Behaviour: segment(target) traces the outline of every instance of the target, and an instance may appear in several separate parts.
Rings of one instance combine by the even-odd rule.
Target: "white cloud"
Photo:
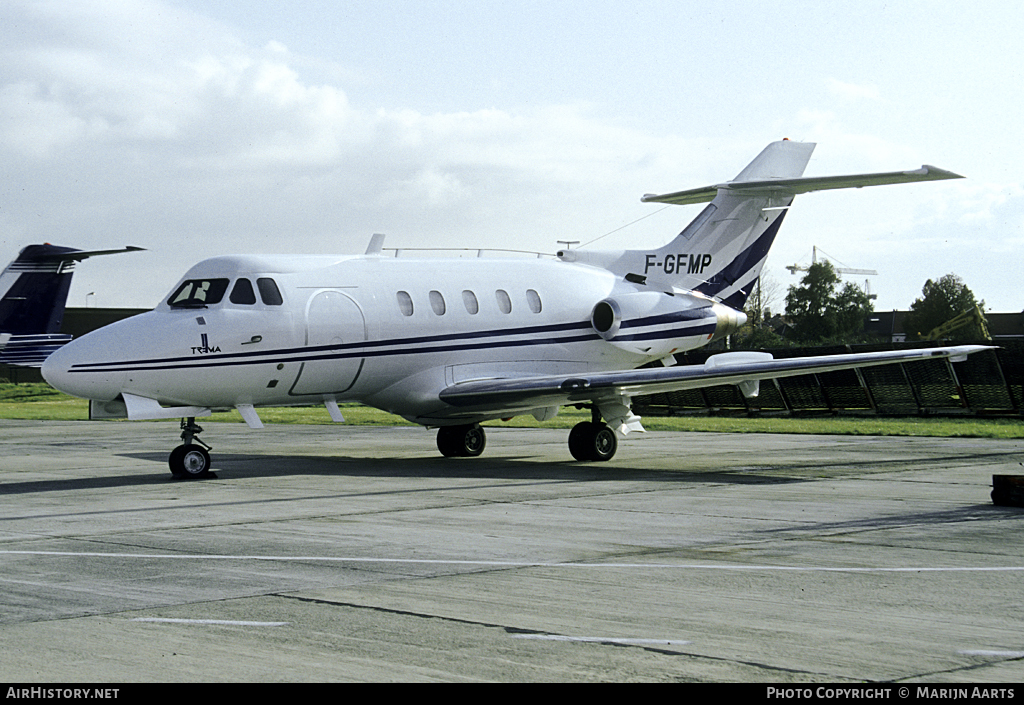
[[[855,84],[841,81],[834,78],[828,78],[826,81],[826,87],[829,93],[845,101],[882,101],[881,93],[878,87],[872,84]]]
[[[110,3],[8,0],[0,7],[0,261],[28,242],[48,240],[85,248],[131,243],[150,248],[151,254],[88,261],[76,275],[99,305],[151,305],[186,268],[203,257],[232,251],[360,252],[372,232],[388,232],[390,245],[508,246],[554,250],[556,240],[590,241],[657,209],[638,203],[641,195],[715,183],[736,174],[770,140],[785,136],[820,144],[807,174],[829,174],[914,168],[924,161],[967,171],[907,137],[921,122],[903,121],[906,104],[881,77],[850,69],[851,83],[828,76],[847,75],[835,67],[805,67],[812,88],[793,95],[723,72],[707,93],[682,80],[671,67],[666,76],[646,59],[607,79],[615,92],[645,86],[634,108],[609,117],[609,106],[621,104],[620,95],[598,95],[605,76],[592,76],[586,93],[566,92],[563,100],[547,65],[523,66],[534,85],[508,69],[530,55],[470,66],[465,74],[435,76],[424,66],[393,60],[387,65],[414,68],[419,94],[445,93],[445,101],[411,103],[385,85],[370,89],[374,40],[358,44],[362,66],[344,64],[346,54],[315,54],[303,31],[261,36],[247,45],[233,29],[157,0],[113,0]],[[1012,183],[963,191],[932,185],[802,197],[777,244],[780,262],[789,263],[815,243],[856,266],[878,267],[877,260],[906,248],[907,242],[946,242],[948,224],[974,229],[979,242],[998,242],[1006,227],[1019,228],[1020,202]],[[672,208],[601,241],[600,247],[641,246],[661,242],[694,215],[687,208]],[[531,100],[495,104],[463,98],[460,82],[500,80]],[[724,65],[712,56],[712,66],[700,63],[704,55],[672,54],[672,60],[697,62],[682,78],[712,74]],[[965,141],[937,141],[974,155],[979,149]],[[1011,177],[974,175],[994,183]],[[588,41],[602,49],[607,43],[593,35]],[[458,62],[445,63],[446,72],[459,70]]]
[[[956,222],[963,225],[978,224],[1001,225],[1017,228],[1021,225],[1017,217],[1024,209],[1024,184],[1018,183],[1003,184],[997,183],[982,183],[969,181],[959,185],[958,194]]]
[[[49,156],[56,149],[73,143],[87,131],[88,123],[69,110],[68,106],[53,96],[47,95],[39,84],[28,81],[20,81],[0,86],[0,114],[4,115],[4,129],[0,131],[0,146],[17,156],[37,159]]]
[[[99,6],[76,5],[69,16],[25,4],[17,9],[40,26],[36,39],[5,51],[6,69],[0,71],[0,108],[7,121],[0,144],[6,163],[17,163],[0,181],[8,191],[17,179],[25,195],[20,210],[9,204],[0,227],[0,239],[12,255],[27,237],[81,247],[112,245],[110,236],[149,248],[153,254],[136,256],[140,264],[100,260],[80,269],[78,279],[89,280],[93,271],[124,271],[119,290],[108,295],[150,305],[195,259],[229,251],[358,251],[372,232],[391,229],[398,244],[423,245],[467,236],[466,245],[522,246],[554,250],[556,239],[589,239],[633,216],[602,212],[591,204],[620,197],[632,210],[646,185],[629,186],[630,173],[672,172],[672,189],[678,185],[678,169],[644,133],[595,119],[580,105],[550,106],[516,112],[494,108],[444,113],[353,107],[341,86],[309,83],[300,72],[302,62],[277,41],[261,49],[244,47],[229,33],[206,23],[199,38],[177,42],[196,21],[155,2],[126,2]],[[144,38],[148,48],[142,51],[123,30],[136,24],[135,39]],[[111,290],[93,282],[89,290]]]

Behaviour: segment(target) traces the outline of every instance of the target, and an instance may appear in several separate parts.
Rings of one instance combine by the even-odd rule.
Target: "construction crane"
[[[835,271],[840,274],[853,274],[860,275],[877,276],[878,272],[874,270],[842,267],[834,267]],[[793,274],[799,271],[808,271],[809,267],[796,264],[784,267]],[[877,294],[872,294],[870,290],[870,282],[865,279],[864,291],[870,300],[877,300]],[[812,252],[812,263],[818,263],[817,254],[818,248],[813,245]]]
[[[840,274],[849,274],[877,276],[878,272],[874,270],[842,267],[834,267],[835,271]],[[809,267],[796,264],[784,267],[793,274],[799,271],[808,271]],[[818,262],[817,255],[818,248],[813,245],[812,258],[812,263],[815,264]]]

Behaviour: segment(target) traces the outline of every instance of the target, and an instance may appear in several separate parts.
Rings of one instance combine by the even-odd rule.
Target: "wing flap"
[[[485,411],[524,411],[540,407],[602,401],[618,397],[693,389],[724,384],[740,385],[762,380],[928,359],[962,359],[971,354],[995,348],[979,345],[967,345],[923,349],[857,353],[775,360],[752,358],[747,353],[729,360],[730,353],[712,356],[706,364],[599,373],[575,376],[553,375],[525,378],[497,379],[453,385],[440,392],[441,400],[455,407]]]

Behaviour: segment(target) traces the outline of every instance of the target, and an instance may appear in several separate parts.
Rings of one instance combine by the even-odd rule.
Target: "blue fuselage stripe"
[[[578,322],[527,327],[503,331],[495,330],[438,335],[419,338],[409,337],[375,341],[362,341],[319,346],[290,348],[270,351],[216,354],[197,357],[150,358],[141,360],[75,364],[69,372],[123,372],[192,369],[291,362],[299,362],[430,354],[498,348],[572,344],[601,340],[588,320]],[[673,324],[668,328],[617,336],[614,340],[631,341],[708,335],[715,331],[715,318],[695,317],[688,311],[684,315],[659,316],[630,322],[630,327]],[[497,338],[489,341],[465,342],[484,338]]]
[[[754,269],[758,263],[766,257],[782,224],[787,211],[782,211],[763,233],[748,247],[735,258],[723,269],[708,280],[694,289],[699,292],[708,296],[718,296]],[[734,308],[743,308],[750,291],[739,292],[739,298],[734,293],[725,303]]]

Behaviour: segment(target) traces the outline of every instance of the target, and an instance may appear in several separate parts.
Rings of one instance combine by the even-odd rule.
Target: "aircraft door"
[[[303,363],[296,381],[289,392],[293,395],[334,395],[343,393],[353,386],[363,365],[363,359],[357,350],[348,349],[345,344],[358,343],[366,340],[366,326],[364,317],[357,303],[345,293],[334,289],[317,291],[310,299],[306,309],[306,348],[318,348],[324,359],[309,360]]]

